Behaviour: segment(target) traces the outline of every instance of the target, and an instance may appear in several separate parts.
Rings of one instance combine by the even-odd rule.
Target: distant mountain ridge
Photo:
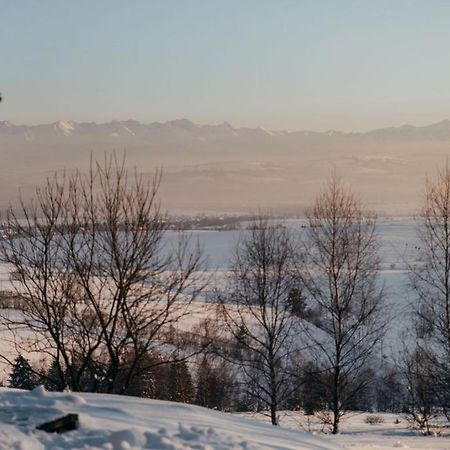
[[[12,137],[22,137],[28,141],[45,137],[85,137],[89,135],[106,138],[134,137],[137,139],[153,137],[160,137],[164,135],[189,134],[197,134],[201,136],[210,137],[216,135],[224,137],[235,137],[252,135],[257,136],[272,136],[286,133],[269,131],[262,128],[235,128],[226,122],[215,125],[198,125],[186,119],[178,119],[162,123],[158,122],[144,124],[134,120],[114,121],[102,123],[91,122],[59,121],[49,124],[27,125],[15,125],[8,121],[0,121],[0,135]]]
[[[66,121],[35,125],[16,125],[6,121],[0,122],[0,210],[17,197],[18,188],[26,198],[52,174],[77,168],[86,169],[92,156],[100,159],[110,151],[127,152],[127,165],[137,167],[139,171],[149,175],[157,168],[163,168],[164,173],[161,194],[163,204],[173,212],[252,212],[268,208],[274,211],[302,211],[310,202],[330,174],[335,171],[345,179],[371,208],[401,214],[414,213],[421,200],[424,180],[432,174],[450,158],[450,119],[425,126],[408,125],[376,129],[368,132],[312,131],[275,131],[262,128],[234,127],[226,122],[214,125],[200,125],[186,119],[144,124],[134,120],[114,121],[103,123]]]
[[[206,138],[215,136],[232,138],[243,137],[273,137],[284,136],[308,138],[316,137],[333,138],[339,137],[354,138],[372,137],[387,138],[430,138],[443,139],[450,138],[450,119],[423,126],[404,125],[396,127],[379,128],[365,132],[346,132],[333,130],[323,131],[302,131],[270,130],[260,127],[253,128],[247,127],[234,127],[227,122],[216,124],[197,124],[187,119],[176,119],[170,121],[145,124],[135,120],[124,120],[99,123],[95,122],[81,122],[61,120],[53,123],[32,125],[17,125],[5,120],[0,122],[0,136],[21,137],[28,141],[46,137],[82,138],[90,135],[105,138],[128,138],[145,139],[151,137],[162,137],[166,135],[186,134],[202,136]]]

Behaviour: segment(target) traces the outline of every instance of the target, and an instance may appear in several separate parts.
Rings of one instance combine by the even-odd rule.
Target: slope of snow
[[[135,449],[170,450],[257,450],[264,449],[283,450],[338,449],[335,445],[307,432],[272,427],[265,423],[190,405],[120,396],[92,394],[50,393],[39,387],[30,392],[2,388],[0,392],[0,449],[34,450],[53,449],[80,449],[131,450]],[[35,430],[35,426],[68,413],[79,413],[80,429],[59,435]]]

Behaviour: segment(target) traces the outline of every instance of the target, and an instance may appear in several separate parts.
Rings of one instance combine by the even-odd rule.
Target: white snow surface
[[[278,417],[281,427],[308,430],[346,449],[353,450],[394,450],[398,448],[421,450],[450,450],[450,439],[449,430],[445,426],[433,429],[434,436],[424,436],[418,430],[413,429],[403,414],[385,413],[373,413],[349,411],[341,420],[339,435],[332,435],[327,427],[315,416],[306,416],[300,411],[279,411]],[[243,417],[251,417],[268,423],[270,419],[267,414],[259,413],[238,413]],[[367,416],[376,415],[382,419],[382,423],[370,424],[366,422]]]
[[[312,419],[309,433],[305,416],[298,412],[280,412],[281,427],[274,427],[267,423],[267,416],[223,413],[191,405],[132,397],[102,394],[84,394],[46,392],[41,386],[31,392],[0,387],[0,450],[44,450],[73,449],[134,450],[141,449],[164,450],[313,450],[317,449],[386,450],[400,448],[445,450],[450,448],[450,439],[447,434],[443,437],[426,437],[410,429],[403,415],[381,414],[385,423],[370,425],[364,421],[368,413],[349,413],[342,422],[342,433],[336,436],[321,433],[317,419]],[[36,425],[58,418],[69,413],[79,413],[80,425],[79,429],[61,434],[54,434],[35,430]]]
[[[165,450],[250,450],[272,449],[276,450],[339,449],[336,445],[308,432],[274,427],[263,422],[190,405],[131,397],[103,394],[79,394],[46,392],[41,385],[32,391],[26,391],[4,388],[0,389],[0,450],[12,449],[16,450],[73,449],[135,450],[140,449]],[[44,422],[58,418],[68,413],[79,413],[80,425],[79,429],[59,434],[48,433],[35,430],[36,426]]]

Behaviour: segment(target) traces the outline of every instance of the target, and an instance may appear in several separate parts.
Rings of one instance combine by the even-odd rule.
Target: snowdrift
[[[86,449],[125,450],[143,449],[162,450],[249,450],[272,449],[276,450],[289,449],[301,450],[324,449],[338,449],[335,445],[305,432],[276,428],[264,423],[191,405],[122,396],[97,394],[50,393],[39,387],[31,392],[4,388],[0,390],[0,449],[34,450],[53,449]],[[35,430],[36,426],[46,421],[52,420],[68,413],[79,413],[80,429],[58,435]]]

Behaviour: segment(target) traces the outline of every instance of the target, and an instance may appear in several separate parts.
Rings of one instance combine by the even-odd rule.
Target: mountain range
[[[261,128],[236,128],[225,122],[217,125],[198,125],[184,118],[161,123],[157,122],[145,124],[132,120],[103,123],[63,121],[40,125],[15,125],[7,121],[0,122],[0,208],[16,200],[19,188],[25,197],[31,196],[36,186],[40,184],[52,173],[77,168],[84,170],[88,166],[91,154],[98,158],[111,151],[126,152],[128,164],[151,176],[154,170],[162,167],[164,174],[161,196],[164,204],[172,211],[178,213],[207,212],[239,212],[266,209],[283,212],[302,212],[332,172],[337,172],[357,191],[370,208],[393,214],[411,214],[419,207],[425,178],[434,174],[439,167],[446,163],[450,150],[450,120],[420,127],[407,125],[364,132],[350,132],[274,131]]]
[[[155,122],[144,124],[135,120],[113,121],[104,123],[67,121],[61,120],[50,124],[28,125],[15,125],[8,121],[0,121],[0,137],[21,137],[27,141],[37,141],[41,139],[62,137],[76,139],[132,139],[141,140],[166,139],[171,140],[181,137],[189,137],[198,139],[239,138],[289,137],[298,138],[331,137],[363,138],[367,137],[390,138],[421,138],[446,139],[450,138],[450,120],[446,120],[426,126],[419,126],[405,125],[398,127],[381,128],[365,132],[343,132],[332,130],[323,132],[311,131],[275,131],[262,128],[234,127],[227,122],[213,125],[202,125],[196,124],[187,119],[178,119],[165,122]]]

